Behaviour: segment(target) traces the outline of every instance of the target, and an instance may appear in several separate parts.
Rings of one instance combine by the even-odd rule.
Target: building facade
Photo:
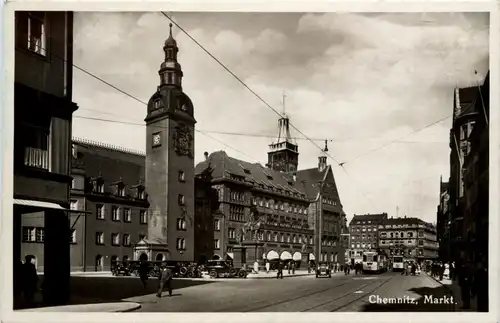
[[[452,128],[450,131],[450,170],[449,189],[450,201],[449,205],[450,213],[450,234],[451,238],[448,246],[444,247],[452,251],[451,258],[456,259],[460,258],[460,251],[467,246],[463,235],[465,230],[464,223],[464,212],[465,208],[464,191],[464,161],[470,150],[470,144],[467,140],[479,115],[477,101],[477,87],[468,87],[470,88],[456,89],[454,95],[453,120]]]
[[[13,264],[17,265],[27,255],[35,255],[38,268],[44,272],[44,285],[43,296],[45,304],[54,305],[64,304],[69,300],[70,254],[68,239],[69,232],[68,217],[70,203],[71,167],[71,142],[72,114],[78,107],[72,100],[72,70],[73,12],[42,12],[16,11],[15,16],[15,73],[14,96],[14,153]]]
[[[439,258],[443,261],[450,261],[451,257],[450,242],[450,217],[449,200],[450,196],[449,193],[448,182],[443,182],[441,177],[440,186],[440,202],[437,208],[437,228],[436,226],[438,240],[439,244]]]
[[[381,214],[374,214],[354,215],[349,224],[349,238],[350,242],[349,251],[349,258],[352,263],[362,262],[362,255],[364,251],[374,251],[379,249],[379,239],[378,230],[380,225],[387,220],[387,213],[383,213]]]
[[[487,269],[488,263],[489,213],[489,93],[489,72],[482,86],[478,87],[476,104],[479,115],[473,129],[468,138],[470,150],[464,161],[464,211],[463,215],[464,219],[464,231],[462,236],[465,241],[465,248],[461,250],[464,254],[460,255],[463,259],[477,263],[481,261]]]
[[[399,218],[392,218],[386,219],[378,225],[379,245],[379,250],[389,256],[402,256],[407,260],[411,260],[419,262],[423,260],[438,259],[438,248],[436,227],[417,218],[405,217]]]

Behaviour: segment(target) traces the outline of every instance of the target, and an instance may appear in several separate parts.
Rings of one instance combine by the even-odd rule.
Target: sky
[[[451,126],[454,88],[472,86],[482,83],[489,65],[489,17],[487,13],[318,13],[169,13],[176,23],[279,113],[286,111],[291,123],[312,141],[307,140],[292,127],[291,131],[299,146],[299,170],[317,166],[324,140],[328,140],[329,153],[342,204],[349,220],[356,214],[387,212],[391,216],[412,216],[431,222],[436,222],[440,177],[447,181],[449,174],[449,130]],[[173,33],[179,47],[179,61],[184,71],[183,90],[193,100],[197,132],[195,138],[195,163],[204,159],[203,153],[225,150],[229,156],[265,165],[269,143],[276,139],[278,115],[248,90],[184,33],[174,26]],[[146,103],[159,85],[158,69],[164,58],[163,44],[169,33],[169,20],[159,12],[137,13],[75,13],[74,38],[74,64]],[[75,68],[72,99],[80,106],[74,116],[73,136],[144,151],[146,143],[144,120],[147,106]]]

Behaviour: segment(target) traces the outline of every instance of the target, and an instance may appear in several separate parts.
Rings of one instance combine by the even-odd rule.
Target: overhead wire
[[[96,75],[81,67],[80,67],[73,63],[70,64],[78,70],[95,79],[110,87],[132,99],[142,104],[147,106],[146,102],[127,92],[115,86],[107,81]],[[218,142],[226,147],[235,151],[255,161],[257,160],[240,150],[218,139],[217,139],[210,135],[205,133],[201,130],[195,129],[196,132],[198,132],[215,141]],[[58,58],[66,63],[69,63],[65,58],[51,52],[47,51],[47,49],[41,47],[39,48],[43,50],[47,53],[52,57]],[[19,52],[24,52],[19,48],[15,48]],[[127,123],[126,121],[121,123]],[[132,122],[127,124],[133,124]]]

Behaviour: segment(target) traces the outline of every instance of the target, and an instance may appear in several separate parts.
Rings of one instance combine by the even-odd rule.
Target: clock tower
[[[148,213],[148,234],[146,239],[141,242],[149,260],[194,261],[194,137],[195,121],[192,100],[182,91],[182,81],[183,73],[177,58],[179,49],[175,40],[172,35],[172,24],[170,24],[170,33],[163,48],[166,57],[159,68],[160,84],[148,103],[146,121],[146,181],[145,186],[150,206]]]
[[[287,173],[294,174],[297,172],[298,162],[298,146],[291,137],[290,132],[290,125],[288,116],[284,112],[278,121],[278,136],[276,142],[269,145],[268,160],[268,167],[275,170]],[[283,97],[283,106],[285,102]]]

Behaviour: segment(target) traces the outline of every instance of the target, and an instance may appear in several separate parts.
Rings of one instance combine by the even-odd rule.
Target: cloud
[[[299,139],[299,168],[316,167],[319,148],[327,138],[331,156],[337,161],[346,163],[342,169],[331,159],[344,208],[350,217],[354,213],[383,212],[395,213],[396,205],[410,215],[429,221],[435,221],[440,176],[448,177],[449,159],[448,135],[450,118],[414,134],[414,132],[452,113],[453,86],[469,86],[475,84],[474,69],[484,76],[488,66],[488,15],[479,13],[394,14],[357,14],[173,13],[173,19],[199,43],[279,113],[283,113],[282,94],[286,93],[286,112],[292,123],[312,141]],[[266,164],[268,144],[274,139],[260,136],[277,134],[277,114],[255,96],[186,35],[174,26],[173,33],[180,48],[179,60],[184,72],[183,89],[194,102],[197,128],[207,133],[196,132],[195,161],[203,160],[203,151],[225,150],[233,157]],[[82,13],[75,14],[75,63],[144,102],[154,93],[159,82],[158,69],[164,57],[163,44],[169,33],[169,20],[159,13]],[[80,105],[74,124],[74,135],[141,150],[145,148],[144,105],[75,69],[74,76],[74,101]],[[250,134],[244,137],[218,134],[212,131]],[[408,134],[412,135],[383,147],[379,147]],[[85,117],[108,119],[115,122],[90,120]],[[303,136],[292,129],[293,137]],[[227,148],[221,141],[236,149]]]

